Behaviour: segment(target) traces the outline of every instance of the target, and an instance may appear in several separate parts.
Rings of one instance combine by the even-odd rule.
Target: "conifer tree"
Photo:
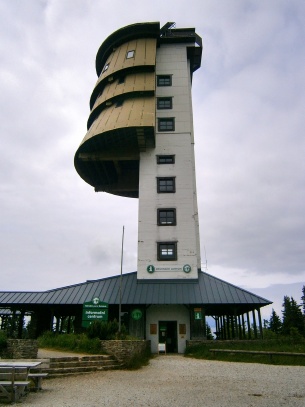
[[[277,334],[281,333],[282,327],[282,323],[280,317],[279,317],[274,309],[272,309],[271,318],[270,316],[269,325],[269,329],[273,332],[277,333]]]
[[[290,335],[291,328],[297,329],[300,334],[305,336],[304,318],[303,317],[302,312],[300,308],[301,306],[297,304],[293,297],[286,296],[284,297],[283,308],[284,306],[283,312],[282,333],[285,335]]]

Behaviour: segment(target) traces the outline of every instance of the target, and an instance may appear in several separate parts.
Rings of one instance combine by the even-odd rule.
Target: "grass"
[[[72,334],[55,334],[51,332],[46,332],[38,338],[38,347],[42,348],[46,348],[67,351],[78,352],[92,354],[102,354],[100,342],[98,338],[89,339],[85,334],[78,334],[80,335]]]
[[[198,345],[191,346],[186,349],[185,356],[201,359],[214,360],[218,360],[234,362],[271,364],[280,365],[288,365],[305,366],[305,357],[291,356],[273,356],[271,361],[269,355],[256,355],[220,353],[213,355],[208,349],[229,349],[259,351],[305,353],[305,339],[300,338],[296,339],[289,337],[279,337],[276,339],[263,340],[233,341],[208,341]]]

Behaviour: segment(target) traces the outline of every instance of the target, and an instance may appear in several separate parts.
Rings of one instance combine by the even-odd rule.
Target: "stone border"
[[[101,346],[102,350],[111,355],[115,357],[120,363],[124,364],[129,362],[134,356],[143,354],[150,350],[151,345],[149,340],[101,340]]]
[[[38,354],[38,345],[37,340],[25,339],[7,339],[7,348],[2,350],[1,355],[2,358],[17,359],[36,359]]]

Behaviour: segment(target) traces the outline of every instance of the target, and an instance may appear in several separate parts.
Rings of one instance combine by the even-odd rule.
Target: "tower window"
[[[173,118],[158,118],[158,131],[161,132],[170,131],[174,131],[175,129],[175,119]]]
[[[175,162],[175,156],[173,155],[157,155],[157,164],[174,164]]]
[[[103,68],[102,73],[103,73],[108,70],[109,66],[110,63],[106,63]]]
[[[174,193],[175,191],[175,177],[158,177],[157,180],[157,192],[160,193]]]
[[[172,75],[157,75],[157,86],[172,86]]]
[[[176,225],[176,209],[158,209],[157,212],[157,217],[158,225],[161,226],[172,226]]]
[[[127,59],[134,58],[135,52],[135,50],[129,50],[131,51],[127,51],[126,58]]]
[[[163,260],[168,261],[173,260],[177,260],[177,242],[158,242],[157,245],[158,256],[158,260]]]
[[[157,109],[172,109],[172,97],[158,97],[157,100]]]

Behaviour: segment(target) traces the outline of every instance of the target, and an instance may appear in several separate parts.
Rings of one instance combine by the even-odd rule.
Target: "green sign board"
[[[200,308],[195,308],[194,311],[194,319],[197,320],[201,320],[202,318],[202,309]]]
[[[92,322],[97,321],[108,321],[108,303],[102,302],[98,299],[100,298],[95,297],[92,301],[86,302],[83,304],[82,321],[82,326],[84,327],[88,327]]]
[[[131,314],[131,317],[135,320],[140,320],[142,317],[142,311],[139,309],[134,309]]]

